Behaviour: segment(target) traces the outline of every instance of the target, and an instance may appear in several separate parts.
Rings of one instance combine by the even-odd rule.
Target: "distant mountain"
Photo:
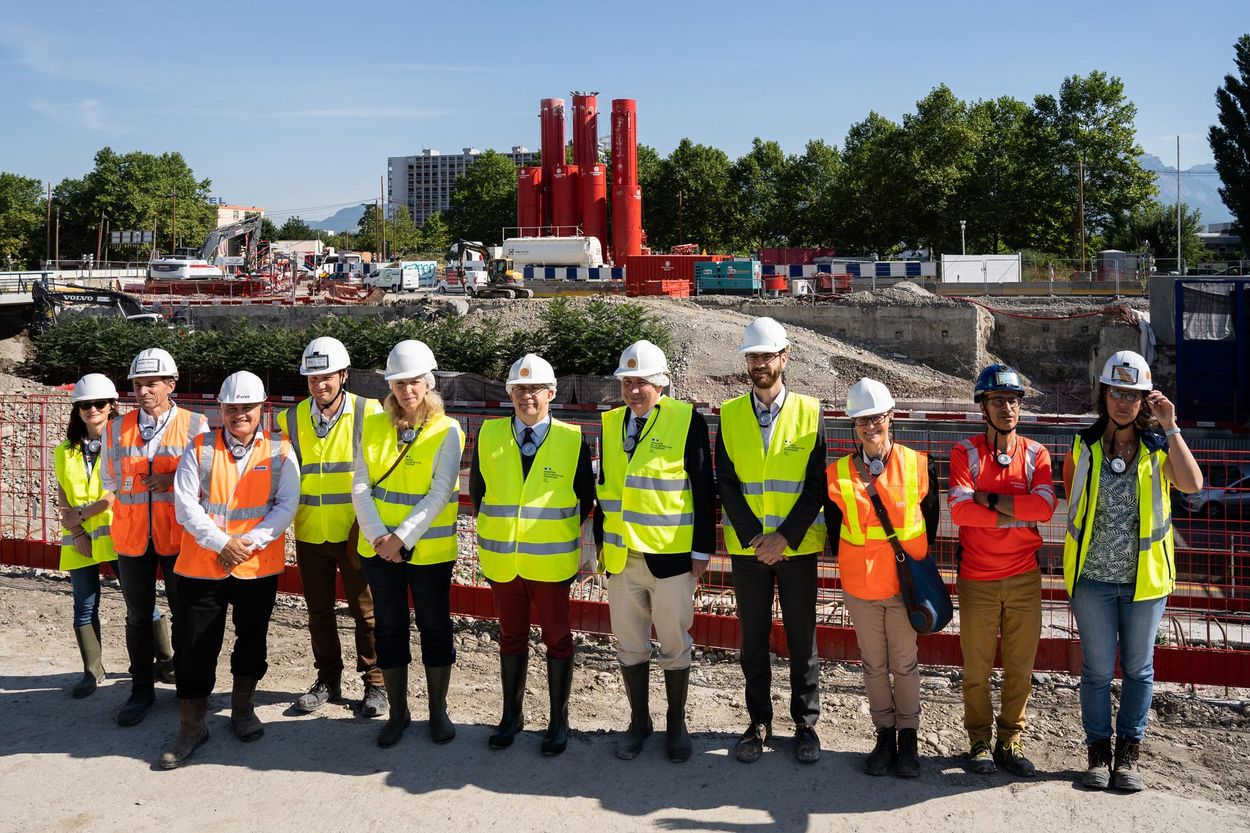
[[[340,233],[345,231],[356,232],[360,219],[363,215],[365,209],[360,205],[341,209],[330,217],[317,221],[305,221],[313,229],[328,231],[334,233]]]
[[[1203,225],[1233,221],[1232,216],[1219,195],[1220,180],[1213,163],[1205,163],[1181,170],[1181,201],[1200,212],[1200,221]],[[1165,164],[1159,157],[1149,154],[1144,154],[1138,159],[1144,170],[1154,172],[1159,191],[1157,199],[1164,204],[1174,205],[1176,201],[1176,167]]]

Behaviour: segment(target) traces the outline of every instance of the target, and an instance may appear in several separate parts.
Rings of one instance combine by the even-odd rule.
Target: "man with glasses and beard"
[[[826,487],[825,470],[826,450],[822,409],[817,399],[788,391],[783,380],[790,344],[784,327],[772,318],[760,317],[747,326],[740,347],[752,385],[750,392],[724,403],[714,457],[724,517],[724,539],[731,558],[733,579],[743,637],[741,658],[750,724],[735,746],[735,757],[746,764],[758,760],[772,732],[770,637],[774,591],[779,596],[790,659],[790,712],[795,725],[794,753],[798,761],[812,764],[820,758],[820,743],[814,728],[819,716],[819,664],[815,649],[817,566],[827,536],[821,511]]]
[[[985,367],[975,383],[974,396],[986,421],[986,432],[957,443],[951,450],[948,505],[959,532],[960,552],[957,583],[960,615],[960,639],[963,657],[964,724],[970,740],[969,769],[978,774],[994,774],[997,763],[1021,778],[1033,775],[1036,769],[1025,755],[1022,742],[1026,705],[1031,692],[1031,676],[1041,629],[1041,582],[1038,553],[1043,542],[1037,525],[1049,521],[1057,505],[1047,447],[1017,434],[1020,408],[1025,390],[1016,371],[1006,365],[996,364]],[[990,678],[1000,634],[1004,674],[996,740],[991,751],[994,723]]]

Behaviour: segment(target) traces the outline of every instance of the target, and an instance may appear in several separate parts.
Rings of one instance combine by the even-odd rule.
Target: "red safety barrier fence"
[[[1250,686],[1250,439],[1190,440],[1207,482],[1197,496],[1172,495],[1178,586],[1171,598],[1156,641],[1156,679],[1190,684]],[[0,562],[56,570],[60,553],[52,451],[63,437],[70,406],[66,395],[8,394],[0,402]],[[1059,504],[1054,519],[1039,527],[1045,542],[1039,557],[1043,578],[1043,632],[1035,666],[1038,670],[1078,673],[1082,656],[1062,577],[1062,548],[1067,506],[1061,482],[1062,463],[1080,419],[1046,419],[1024,424],[1030,437],[1046,444],[1051,452]],[[494,618],[490,591],[478,568],[473,523],[467,497],[467,471],[476,435],[483,420],[496,414],[453,411],[466,433],[459,530],[460,550],[452,596],[453,612],[479,618]],[[729,560],[720,545],[696,593],[695,643],[709,648],[737,649],[741,644]],[[837,562],[827,553],[820,558],[817,645],[823,658],[855,660],[859,652],[842,599]],[[930,455],[938,463],[938,486],[945,487],[950,446],[978,430],[975,423],[958,424],[963,414],[943,421],[930,414],[896,423],[896,440]],[[575,629],[595,633],[611,633],[603,576],[581,575],[573,585],[573,622]],[[954,622],[943,633],[920,637],[920,657],[928,665],[961,666],[957,610]],[[956,530],[950,520],[943,489],[938,537],[933,553],[949,584],[954,585]],[[830,460],[851,450],[850,430],[844,419],[829,418],[826,429]],[[598,416],[575,409],[561,415],[582,427],[597,461],[600,441]],[[181,405],[206,413],[214,425],[220,422],[211,399],[183,396]],[[299,574],[291,563],[279,586],[282,592],[300,593]],[[784,654],[785,641],[778,610],[773,632],[774,649]],[[297,400],[292,397],[274,397],[269,405],[279,410]],[[583,546],[593,548],[588,522]],[[709,416],[714,438],[718,420],[713,412]]]

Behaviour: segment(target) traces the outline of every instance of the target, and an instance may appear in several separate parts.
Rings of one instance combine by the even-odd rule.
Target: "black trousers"
[[[254,579],[240,579],[232,576],[219,580],[182,577],[177,615],[180,626],[175,633],[177,692],[178,698],[189,699],[208,697],[215,688],[217,662],[224,640],[227,611],[229,606],[235,633],[235,642],[231,654],[230,670],[233,676],[261,679],[267,671],[267,632],[275,604],[279,575]]]
[[[814,726],[819,716],[819,664],[815,648],[818,554],[807,554],[783,559],[775,565],[767,565],[750,555],[735,555],[731,557],[733,580],[742,632],[741,666],[745,677],[747,709],[752,722],[771,724],[773,718],[769,640],[772,624],[774,588],[779,599],[790,659],[791,715],[796,725]]]
[[[413,618],[419,631],[423,666],[442,667],[454,664],[456,657],[450,608],[450,591],[454,562],[419,565],[389,562],[378,556],[360,559],[373,596],[378,667],[387,669],[410,665],[412,658],[410,637]],[[409,613],[409,595],[415,616]]]
[[[181,579],[173,570],[177,555],[158,555],[150,542],[146,553],[141,556],[119,556],[115,564],[126,608],[125,633],[133,686],[152,686],[154,682],[153,660],[155,653],[153,623],[156,600],[156,579],[158,566],[164,580],[172,619],[173,643],[177,647],[179,620],[175,613],[178,606],[178,592]]]

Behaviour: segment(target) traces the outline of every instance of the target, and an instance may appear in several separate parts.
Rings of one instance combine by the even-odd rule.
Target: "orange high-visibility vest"
[[[869,600],[887,599],[900,593],[894,550],[886,535],[851,456],[847,455],[827,467],[828,496],[842,512],[837,558],[843,589],[858,598]],[[927,455],[895,443],[881,475],[876,478],[875,484],[903,550],[914,559],[922,559],[929,550],[925,522],[919,503],[929,490]]]
[[[114,549],[121,556],[140,556],[145,555],[150,539],[158,555],[176,555],[182,538],[182,529],[175,519],[173,490],[155,493],[144,490],[141,478],[151,474],[171,474],[175,472],[180,458],[192,435],[200,431],[204,421],[204,416],[178,407],[170,418],[150,463],[144,452],[145,443],[139,431],[139,409],[134,410],[110,423],[106,436],[110,450],[107,456],[111,476],[122,482],[116,495],[111,526]]]
[[[219,431],[196,437],[193,442],[199,466],[200,504],[219,527],[233,538],[243,537],[263,519],[275,502],[284,458],[291,445],[277,433],[258,435],[240,477],[236,463]],[[205,579],[223,579],[230,575],[245,579],[266,577],[282,573],[285,568],[285,535],[281,535],[228,573],[218,563],[218,554],[199,545],[189,532],[183,531],[180,550],[174,571],[181,576]]]

